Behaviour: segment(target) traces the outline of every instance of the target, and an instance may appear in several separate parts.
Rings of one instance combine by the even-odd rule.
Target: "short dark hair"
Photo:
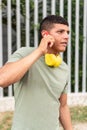
[[[69,25],[66,19],[61,16],[54,15],[50,15],[46,17],[41,21],[40,26],[40,31],[39,29],[40,33],[39,31],[40,35],[40,40],[42,36],[41,35],[41,31],[44,30],[49,30],[54,27],[52,26],[55,24],[63,24],[69,26]]]

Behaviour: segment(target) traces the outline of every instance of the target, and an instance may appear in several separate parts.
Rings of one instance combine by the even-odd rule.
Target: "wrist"
[[[38,47],[36,50],[39,55],[39,56],[43,56],[44,55],[44,51]]]

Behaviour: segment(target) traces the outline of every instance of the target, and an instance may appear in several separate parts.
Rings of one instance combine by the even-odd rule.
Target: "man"
[[[65,52],[69,37],[69,27],[67,22],[64,18],[60,16],[50,15],[43,19],[40,25],[40,29],[41,39],[40,44],[37,48],[25,47],[21,48],[14,53],[9,60],[0,70],[0,86],[4,87],[14,83],[15,108],[14,118],[12,128],[12,130],[59,130],[59,119],[64,129],[65,130],[72,130],[72,126],[71,121],[69,109],[67,103],[67,95],[68,73],[68,69],[66,64],[62,61],[58,67],[56,63],[55,62],[56,66],[47,64],[51,61],[55,61],[52,58],[52,57],[56,56],[56,59],[60,52]],[[50,56],[46,57],[46,54],[51,54],[52,56],[50,61],[48,57]],[[45,64],[46,60],[45,58],[48,58],[47,60],[49,62]]]

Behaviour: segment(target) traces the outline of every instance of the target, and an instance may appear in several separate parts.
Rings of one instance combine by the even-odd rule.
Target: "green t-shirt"
[[[44,56],[43,56],[37,60],[27,72],[22,79],[18,82],[14,84],[14,88],[15,104],[15,109],[13,122],[12,129],[10,130],[59,130],[59,105],[60,107],[59,99],[61,94],[63,93],[67,93],[68,79],[68,69],[67,65],[63,62],[62,63],[59,67],[50,67],[46,65],[44,60]],[[22,47],[14,53],[11,57],[8,62],[13,62],[18,60],[26,56],[32,52],[35,48],[27,47]]]

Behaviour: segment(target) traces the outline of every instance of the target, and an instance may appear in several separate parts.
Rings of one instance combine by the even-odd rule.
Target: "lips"
[[[67,46],[67,42],[62,42],[61,45],[63,45],[65,48]]]

